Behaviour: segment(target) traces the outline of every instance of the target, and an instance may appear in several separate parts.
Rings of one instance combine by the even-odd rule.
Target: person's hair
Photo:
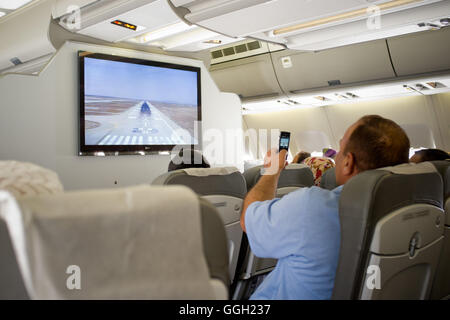
[[[306,159],[312,156],[311,155],[311,154],[307,152],[302,151],[297,154],[298,157],[297,162],[299,164],[300,164]]]
[[[404,130],[397,124],[393,121],[377,115],[370,115],[362,118],[357,122],[358,125],[352,133],[344,150],[344,154],[350,152],[354,155],[356,166],[359,172],[378,168],[398,165],[409,161],[409,157],[410,141]]]
[[[446,152],[442,150],[438,149],[423,149],[425,150],[420,150],[416,152],[415,151],[415,155],[420,156],[420,162],[445,160],[450,159],[450,155]]]
[[[181,149],[179,153],[171,160],[168,166],[168,170],[169,172],[177,170],[192,168],[210,168],[210,165],[200,152],[192,149]],[[188,159],[185,159],[187,155]],[[188,152],[190,154],[190,158],[189,156]]]

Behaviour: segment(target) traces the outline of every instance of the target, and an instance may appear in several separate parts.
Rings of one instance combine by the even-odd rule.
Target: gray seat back
[[[8,300],[12,299],[17,300],[25,300],[29,298],[16,258],[8,229],[5,221],[0,219],[0,300]]]
[[[170,188],[169,193],[163,188],[145,186],[113,190],[96,190],[18,199],[19,213],[26,220],[35,221],[19,228],[16,220],[9,219],[8,224],[0,218],[0,227],[2,275],[0,279],[1,299],[26,299],[33,297],[40,299],[54,298],[77,299],[117,299],[157,298],[170,299],[193,298],[197,289],[205,299],[205,287],[209,298],[229,299],[228,253],[225,230],[216,208],[206,201],[199,199],[187,188]],[[66,291],[66,266],[70,264],[80,264],[82,279],[82,291]],[[173,238],[174,234],[180,234],[180,238],[189,240],[189,248],[180,249],[187,257],[173,253],[167,248],[176,246],[179,241]],[[167,212],[159,209],[171,206],[170,220],[182,222],[179,226],[172,224],[168,229],[164,216]],[[186,224],[183,216],[199,216],[200,232],[193,233],[198,219]],[[146,241],[146,234],[167,234],[159,241]],[[184,203],[174,205],[183,209],[175,212],[173,204],[180,198]],[[25,239],[27,250],[21,250],[21,239]],[[13,225],[15,237],[10,237],[8,229]],[[170,283],[161,280],[153,281],[159,278],[175,280]],[[185,283],[177,282],[184,277],[188,277]],[[200,252],[195,251],[200,240]],[[206,268],[206,272],[194,270]],[[105,285],[104,278],[110,276]],[[68,232],[70,225],[75,229]],[[45,278],[45,282],[41,283],[41,278]],[[48,257],[49,251],[53,257]]]
[[[320,187],[328,190],[332,190],[336,188],[338,186],[336,180],[336,175],[335,168],[332,168],[328,170],[322,175],[321,183],[320,181]]]
[[[446,218],[445,221],[444,242],[436,275],[434,281],[431,297],[433,299],[450,299],[450,161],[434,161],[433,164],[441,175],[444,185],[444,206]]]
[[[442,181],[432,164],[408,164],[364,172],[356,176],[346,183],[341,194],[339,209],[341,228],[340,256],[334,286],[333,299],[426,299],[429,295],[443,240],[444,218],[442,207]]]
[[[314,177],[312,172],[308,166],[301,164],[290,164],[282,172],[280,176],[277,188],[277,196],[281,197],[287,194],[300,188],[306,187],[310,187],[314,185]],[[263,174],[264,170],[264,166],[258,166],[250,169],[244,172],[244,176],[247,184],[247,189],[250,190],[259,180]]]
[[[228,240],[229,266],[230,279],[234,279],[243,233],[240,224],[240,217],[243,201],[247,191],[245,179],[241,173],[235,168],[204,168],[200,169],[188,169],[173,171],[162,175],[153,181],[153,185],[183,185],[188,187],[216,207],[225,227]]]

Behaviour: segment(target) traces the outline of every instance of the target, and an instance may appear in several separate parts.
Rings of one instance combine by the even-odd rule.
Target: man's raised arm
[[[283,149],[279,154],[275,149],[268,152],[265,159],[264,166],[265,170],[264,174],[257,183],[250,191],[245,198],[241,215],[241,219],[240,221],[243,231],[246,232],[245,219],[245,215],[248,208],[253,202],[271,200],[275,198],[279,178],[282,171],[287,165],[286,159],[287,151]]]

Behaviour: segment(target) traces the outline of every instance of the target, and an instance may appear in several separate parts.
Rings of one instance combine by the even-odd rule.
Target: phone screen
[[[290,138],[290,133],[288,132],[281,132],[280,137],[279,147],[279,151],[283,150],[289,150]]]

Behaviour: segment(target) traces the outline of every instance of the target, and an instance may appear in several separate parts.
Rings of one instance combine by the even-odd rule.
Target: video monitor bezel
[[[82,156],[103,155],[153,154],[163,152],[169,152],[174,149],[177,145],[85,145],[85,58],[90,58],[102,60],[107,60],[119,62],[172,69],[197,72],[197,128],[193,128],[197,133],[198,144],[184,145],[182,147],[189,147],[193,149],[201,148],[201,134],[202,108],[201,85],[201,68],[199,67],[184,65],[170,63],[122,56],[99,53],[94,53],[83,51],[78,51],[79,69],[79,150],[78,155]]]

